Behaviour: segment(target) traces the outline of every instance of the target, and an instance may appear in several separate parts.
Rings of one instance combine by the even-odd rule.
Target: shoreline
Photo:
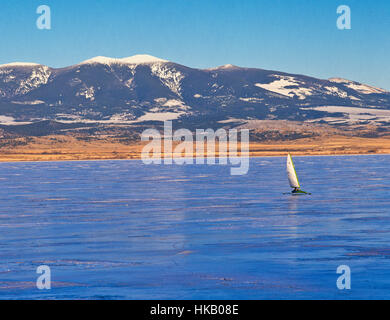
[[[61,135],[57,136],[36,137],[30,140],[5,140],[0,148],[0,163],[34,162],[88,161],[121,160],[140,160],[143,149],[148,142],[133,141],[128,143],[121,142],[117,139],[108,137],[85,141],[81,141],[75,137]],[[346,156],[369,155],[390,155],[390,137],[367,138],[363,137],[323,136],[315,139],[308,138],[282,141],[249,142],[249,157],[283,157],[290,153],[294,156]],[[228,148],[219,150],[220,145],[216,144],[210,155],[216,158],[220,156],[229,156]],[[190,149],[189,153],[193,158],[207,156],[207,148],[200,152]],[[183,158],[184,154],[174,150],[177,144],[173,144],[173,153],[170,149],[167,153],[174,157]],[[164,147],[154,156],[164,158]],[[237,157],[241,156],[240,143],[237,152]]]
[[[34,160],[30,159],[20,160],[8,160],[0,159],[0,164],[5,163],[36,163],[45,162],[49,163],[60,162],[91,162],[114,161],[143,161],[140,157],[136,158],[123,158],[119,159],[117,158],[92,159],[88,158],[82,159],[62,159],[40,160],[38,159]],[[356,157],[359,156],[378,156],[382,155],[386,156],[390,156],[390,152],[386,153],[349,153],[337,154],[333,153],[325,154],[305,154],[295,153],[291,154],[296,158],[303,157],[338,157],[345,156],[345,157],[352,156]],[[268,154],[260,155],[250,155],[249,158],[283,158],[287,156],[287,153],[283,154],[275,155],[266,155]],[[219,155],[215,155],[217,165],[218,163]],[[164,159],[164,154],[161,158],[163,163]],[[173,159],[179,158],[181,157],[173,157]],[[193,159],[196,159],[196,156],[193,156]],[[238,157],[233,158],[240,158],[240,156],[236,156]],[[207,157],[204,158],[207,159]]]

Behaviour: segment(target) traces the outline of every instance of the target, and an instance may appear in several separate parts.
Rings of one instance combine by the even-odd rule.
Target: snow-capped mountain
[[[356,122],[365,123],[390,124],[390,93],[382,89],[348,80],[336,78],[326,80],[281,72],[227,65],[210,69],[195,69],[147,55],[138,55],[120,59],[96,57],[69,67],[57,69],[42,65],[30,63],[11,63],[0,66],[0,124],[12,124],[37,122],[44,120],[53,120],[61,122],[138,123],[149,121],[174,120],[197,123],[212,121],[225,121],[231,119],[285,119],[290,120],[347,124]]]

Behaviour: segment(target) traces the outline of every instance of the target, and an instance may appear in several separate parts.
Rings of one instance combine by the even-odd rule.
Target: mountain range
[[[135,125],[153,123],[165,120],[173,120],[178,123],[206,128],[211,125],[253,120],[285,120],[312,123],[324,123],[336,126],[345,126],[357,124],[372,124],[385,127],[390,123],[390,92],[383,89],[341,78],[321,79],[303,75],[252,68],[245,68],[229,65],[208,69],[196,69],[147,55],[137,55],[128,58],[118,59],[102,57],[93,58],[72,66],[61,68],[55,68],[33,63],[13,63],[0,65],[0,123],[1,127],[33,125],[40,122],[61,123],[65,126],[84,125]]]

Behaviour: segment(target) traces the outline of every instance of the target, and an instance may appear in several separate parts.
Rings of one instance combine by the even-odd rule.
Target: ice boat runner
[[[301,190],[301,189],[296,172],[291,155],[289,154],[288,153],[287,160],[287,172],[288,178],[291,188],[295,188],[292,190],[292,194],[296,195],[303,194],[311,194]]]

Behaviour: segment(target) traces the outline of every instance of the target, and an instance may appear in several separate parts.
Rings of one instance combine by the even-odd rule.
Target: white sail
[[[294,188],[300,188],[299,182],[298,179],[293,162],[293,161],[290,154],[288,154],[287,161],[287,173],[289,182],[291,187]]]

